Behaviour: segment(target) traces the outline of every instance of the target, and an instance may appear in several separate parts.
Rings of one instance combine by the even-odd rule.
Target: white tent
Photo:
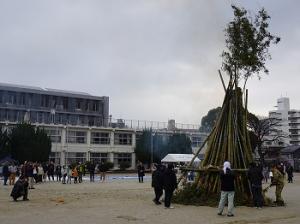
[[[165,163],[172,162],[176,163],[177,162],[191,162],[192,158],[193,160],[194,155],[192,154],[169,154],[165,156],[161,161],[161,162]],[[196,157],[194,161],[195,163],[200,162],[200,160]]]

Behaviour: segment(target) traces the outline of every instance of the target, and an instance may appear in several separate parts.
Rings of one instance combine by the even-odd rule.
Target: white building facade
[[[296,145],[300,145],[300,110],[298,110],[290,109],[290,103],[289,98],[285,97],[282,97],[277,100],[277,110],[273,110],[269,112],[269,118],[273,120],[276,124],[272,129],[270,136],[279,135],[285,137],[280,138],[280,143],[282,143],[281,146]],[[278,145],[278,141],[271,144],[273,144]]]
[[[130,169],[135,169],[136,161],[134,150],[136,145],[136,132],[132,129],[121,128],[123,129],[103,127],[72,126],[49,124],[45,124],[31,123],[37,128],[44,129],[51,138],[52,146],[49,159],[53,161],[57,164],[63,165],[78,162],[94,161],[97,162],[103,161],[104,162],[108,161],[113,163],[115,169],[119,168],[120,163],[125,162],[131,165]],[[11,128],[17,123],[8,122],[4,123],[1,122],[2,127]]]

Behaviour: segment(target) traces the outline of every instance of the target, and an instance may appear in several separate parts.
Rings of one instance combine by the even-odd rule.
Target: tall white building
[[[277,110],[273,110],[269,112],[269,118],[273,119],[274,120],[276,124],[272,129],[270,136],[271,137],[276,135],[285,136],[285,137],[280,138],[280,139],[279,143],[278,141],[273,143],[272,144],[284,146],[289,145],[300,145],[300,110],[298,110],[290,109],[290,103],[289,98],[285,97],[282,97],[277,100]]]

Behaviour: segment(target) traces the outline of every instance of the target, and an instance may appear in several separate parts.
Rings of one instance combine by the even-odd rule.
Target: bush
[[[119,165],[120,170],[124,171],[130,167],[132,165],[128,162],[121,162]]]
[[[104,163],[105,170],[107,171],[114,168],[114,164],[111,162],[108,161]]]

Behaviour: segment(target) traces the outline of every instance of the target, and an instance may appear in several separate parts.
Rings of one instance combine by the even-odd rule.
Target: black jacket
[[[143,165],[139,165],[137,166],[138,176],[144,176],[145,174],[145,167]]]
[[[152,174],[152,187],[157,188],[161,188],[162,190],[163,186],[163,174],[162,172],[159,168],[155,170]]]
[[[28,183],[27,181],[23,181],[19,179],[15,184],[13,188],[10,196],[14,198],[16,198],[20,197],[24,195],[26,191],[27,186],[28,188]]]
[[[234,179],[235,177],[233,172],[231,171],[233,170],[227,169],[225,175],[224,171],[222,171],[220,172],[221,186],[221,191],[233,191],[235,190],[234,185]]]
[[[164,171],[163,178],[163,189],[167,191],[174,191],[177,187],[177,180],[176,175],[174,171],[175,170],[168,169],[168,168]]]
[[[261,169],[260,169],[257,167],[253,167],[249,169],[248,174],[248,178],[250,182],[252,187],[260,187],[262,184],[263,177]]]

